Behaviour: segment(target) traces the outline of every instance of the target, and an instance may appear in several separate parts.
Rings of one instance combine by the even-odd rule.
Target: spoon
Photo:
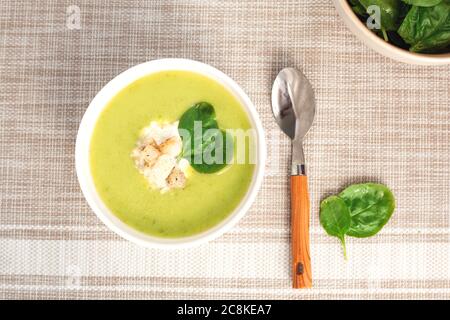
[[[305,161],[303,150],[303,139],[312,125],[315,113],[315,102],[314,93],[311,85],[307,78],[299,70],[292,68],[286,68],[281,70],[274,82],[272,90],[272,110],[276,121],[284,133],[290,137],[292,141],[291,195],[291,232],[292,252],[293,288],[308,288],[312,286],[312,278],[310,252],[309,228],[310,212],[310,206],[308,190],[308,183],[306,174]]]

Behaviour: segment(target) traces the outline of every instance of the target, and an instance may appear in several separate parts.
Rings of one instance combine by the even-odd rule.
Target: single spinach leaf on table
[[[344,252],[346,258],[345,236],[362,237],[367,237],[372,236],[381,230],[392,215],[395,208],[395,201],[392,192],[384,185],[372,183],[350,185],[337,196],[331,196],[322,201],[320,207],[320,220],[321,224],[328,234],[339,238],[343,246]]]
[[[398,31],[400,35],[406,43],[410,44],[410,51],[417,52],[434,52],[445,49],[450,47],[450,2],[444,1],[437,5],[432,7],[423,7],[413,6],[409,11]]]
[[[203,173],[213,173],[219,171],[227,165],[233,156],[233,137],[223,130],[219,129],[214,108],[209,102],[199,102],[190,107],[181,117],[179,121],[178,127],[183,143],[182,157],[188,160],[193,168],[198,172]]]
[[[344,256],[347,259],[345,240],[345,236],[349,229],[351,224],[351,219],[350,212],[347,206],[344,201],[340,198],[336,196],[330,196],[321,202],[320,207],[320,222],[323,227],[327,233],[331,236],[338,237],[341,242],[343,248]]]
[[[385,186],[381,184],[369,183],[365,183],[363,184],[359,184],[351,185],[340,193],[339,196],[345,203],[349,209],[350,212],[351,222],[347,235],[355,237],[369,237],[374,235],[380,231],[390,218],[395,208],[395,200],[391,191]]]

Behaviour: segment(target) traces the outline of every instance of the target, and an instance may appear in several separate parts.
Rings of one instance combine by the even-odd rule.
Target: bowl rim
[[[237,83],[221,71],[207,64],[189,59],[167,58],[153,60],[136,65],[119,74],[110,81],[96,94],[83,115],[77,134],[75,150],[75,164],[77,177],[83,194],[87,202],[96,215],[104,224],[121,237],[139,245],[146,247],[164,249],[171,248],[175,249],[196,246],[214,239],[220,236],[232,228],[245,214],[253,203],[263,181],[266,158],[266,146],[263,126],[255,106],[247,95]],[[256,131],[256,162],[252,180],[245,195],[235,209],[224,219],[212,227],[202,232],[191,236],[178,238],[168,238],[158,237],[146,234],[124,223],[108,209],[98,194],[93,181],[89,163],[89,150],[93,131],[98,118],[111,99],[123,89],[138,79],[163,71],[188,71],[203,75],[222,85],[239,100],[249,118],[251,125]]]
[[[372,49],[385,56],[401,62],[420,65],[441,65],[450,64],[450,53],[437,54],[417,53],[403,49],[385,41],[376,35],[362,22],[360,20],[354,12],[349,4],[346,0],[333,0],[335,6],[341,17],[352,32],[364,43]]]

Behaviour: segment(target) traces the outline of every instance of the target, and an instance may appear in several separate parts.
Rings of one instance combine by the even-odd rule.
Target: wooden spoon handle
[[[308,185],[307,176],[301,175],[291,176],[291,231],[293,274],[293,288],[310,288],[312,284],[311,262],[310,255],[309,225],[310,215],[310,204],[308,190]]]

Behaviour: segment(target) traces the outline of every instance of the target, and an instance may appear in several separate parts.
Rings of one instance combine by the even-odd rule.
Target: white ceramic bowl
[[[124,238],[142,246],[162,248],[178,248],[191,246],[206,242],[220,236],[238,222],[244,215],[254,201],[263,179],[266,155],[266,147],[262,125],[253,103],[236,82],[220,71],[208,65],[195,61],[183,59],[162,59],[148,62],[135,66],[118,75],[101,89],[89,105],[82,119],[77,136],[75,156],[76,160],[76,170],[81,189],[88,203],[100,220],[116,233]],[[240,101],[249,117],[252,126],[256,132],[257,161],[253,178],[247,193],[238,206],[228,217],[212,228],[194,236],[179,238],[159,238],[142,233],[125,224],[108,209],[99,196],[95,188],[91,174],[89,163],[89,152],[91,137],[98,117],[109,101],[121,90],[139,78],[158,72],[168,70],[191,71],[211,78],[224,86]]]
[[[387,42],[380,38],[367,28],[365,24],[360,21],[346,0],[333,0],[336,8],[346,24],[357,37],[368,46],[374,50],[386,56],[401,62],[420,65],[441,65],[450,64],[450,54],[429,54],[413,53],[395,46]]]

